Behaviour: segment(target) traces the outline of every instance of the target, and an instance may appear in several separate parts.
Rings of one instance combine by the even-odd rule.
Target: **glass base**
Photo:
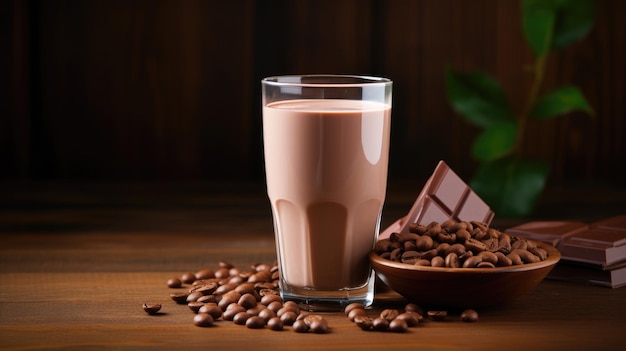
[[[343,311],[348,304],[355,303],[360,303],[367,307],[371,306],[374,300],[375,273],[372,269],[368,282],[364,286],[356,288],[330,291],[325,291],[308,288],[298,288],[290,286],[281,279],[280,284],[281,297],[286,301],[293,301],[297,303],[301,309],[308,311],[326,312],[337,311]]]

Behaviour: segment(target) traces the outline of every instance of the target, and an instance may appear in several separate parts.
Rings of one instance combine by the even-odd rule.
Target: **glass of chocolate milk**
[[[369,264],[368,255],[377,238],[386,190],[389,147],[392,89],[392,83],[389,79],[363,76],[333,75],[272,76],[262,80],[263,133],[267,191],[271,203],[280,272],[280,286],[283,299],[297,302],[305,309],[316,311],[341,309],[350,303],[357,302],[370,306],[374,297],[374,274]]]

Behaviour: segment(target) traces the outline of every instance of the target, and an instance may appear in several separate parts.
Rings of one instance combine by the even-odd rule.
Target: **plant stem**
[[[518,117],[517,122],[518,123],[516,140],[514,148],[515,152],[521,153],[523,138],[525,132],[526,124],[530,114],[531,110],[535,104],[544,78],[547,55],[542,55],[537,58],[532,67],[532,72],[534,76],[530,92],[529,93],[528,98],[520,116]]]

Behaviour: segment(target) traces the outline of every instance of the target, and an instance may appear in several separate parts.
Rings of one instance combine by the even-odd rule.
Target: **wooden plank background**
[[[459,70],[489,72],[501,81],[515,108],[524,102],[532,78],[523,68],[533,60],[520,30],[520,1],[480,0],[320,0],[245,1],[105,0],[82,1],[62,0],[31,1],[13,0],[1,3],[2,28],[0,41],[6,53],[0,57],[0,139],[0,179],[107,180],[263,180],[263,167],[260,110],[260,79],[267,75],[306,73],[345,73],[383,75],[394,80],[394,95],[390,179],[423,178],[430,174],[437,161],[444,158],[462,177],[471,177],[477,164],[469,158],[469,147],[478,131],[451,110],[444,91],[444,68],[447,64]],[[576,112],[558,120],[530,124],[525,153],[548,159],[553,167],[550,182],[574,181],[619,182],[625,177],[626,19],[626,1],[597,0],[597,22],[588,38],[555,54],[549,61],[545,90],[569,83],[579,85],[597,112],[595,119]]]

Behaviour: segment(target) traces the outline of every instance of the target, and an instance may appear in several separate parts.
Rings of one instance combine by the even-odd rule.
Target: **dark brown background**
[[[522,106],[532,79],[524,67],[533,60],[520,29],[521,1],[479,0],[401,0],[247,1],[107,0],[78,1],[62,0],[30,1],[2,1],[0,73],[0,178],[12,180],[48,179],[55,180],[263,180],[263,168],[259,96],[262,76],[298,73],[348,73],[386,76],[394,80],[394,95],[390,179],[423,178],[431,173],[437,161],[444,158],[463,178],[471,177],[477,164],[469,158],[469,147],[478,131],[451,110],[444,91],[444,68],[447,63],[458,70],[490,72],[500,80],[514,107]],[[625,177],[626,15],[626,1],[598,0],[597,21],[589,38],[551,56],[544,88],[549,89],[565,84],[578,84],[597,112],[595,119],[578,113],[546,122],[531,124],[524,148],[528,155],[547,158],[553,167],[550,182],[583,181],[618,184]]]

